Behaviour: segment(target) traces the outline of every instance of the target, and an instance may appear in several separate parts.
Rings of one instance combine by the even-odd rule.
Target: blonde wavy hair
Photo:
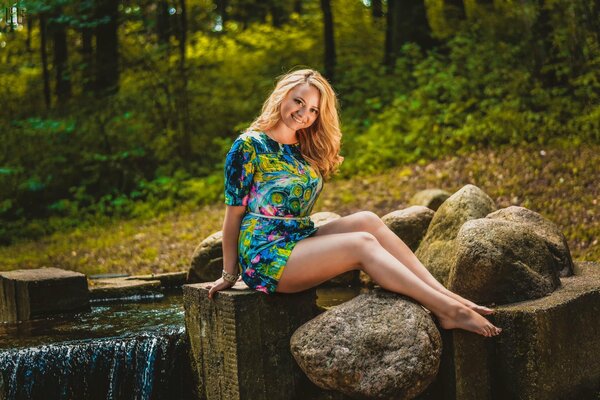
[[[281,118],[280,111],[281,104],[289,92],[298,85],[308,83],[320,91],[320,101],[318,117],[310,127],[298,130],[297,134],[302,155],[310,164],[313,168],[317,169],[323,178],[328,178],[337,171],[344,158],[339,155],[342,134],[339,125],[339,116],[338,112],[339,106],[336,94],[330,84],[319,72],[309,69],[300,69],[286,74],[278,78],[275,88],[263,105],[261,115],[250,125],[249,130],[267,131],[276,125]]]

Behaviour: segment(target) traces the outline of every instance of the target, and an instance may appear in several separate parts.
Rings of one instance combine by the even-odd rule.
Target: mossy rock
[[[423,206],[435,211],[451,196],[451,193],[441,189],[427,189],[418,192],[409,200],[409,204],[417,206]]]
[[[191,265],[188,271],[187,279],[187,283],[192,283],[212,281],[221,276],[221,271],[223,267],[222,259],[223,255],[222,250],[222,230],[212,234],[202,241],[196,248],[192,256]],[[220,262],[214,261],[219,259]]]
[[[469,220],[482,218],[496,210],[493,200],[479,188],[470,184],[465,186],[448,198],[436,212],[422,241],[415,253],[420,260],[429,270],[435,278],[443,284],[447,284],[455,248],[455,239],[462,225]]]
[[[417,249],[419,244],[425,235],[434,215],[434,211],[424,206],[412,206],[402,210],[397,210],[387,214],[381,218],[386,225],[391,230],[413,251]]]
[[[448,282],[449,289],[477,303],[490,304],[505,304],[542,297],[549,294],[561,285],[558,272],[562,267],[549,249],[545,240],[534,234],[528,226],[498,219],[482,218],[466,222],[460,230],[455,242],[455,252]]]

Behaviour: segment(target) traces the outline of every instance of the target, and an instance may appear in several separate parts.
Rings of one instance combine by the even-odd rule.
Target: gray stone
[[[381,218],[388,228],[394,232],[413,252],[417,249],[419,244],[424,236],[433,217],[435,211],[423,206],[412,206],[402,210],[397,210],[387,214]],[[363,271],[359,271],[359,280],[362,285],[371,286],[375,284],[371,277]]]
[[[391,212],[381,218],[384,223],[401,239],[402,239],[413,252],[417,249],[419,244],[424,236],[434,215],[434,211],[424,206],[412,206],[405,209]]]
[[[61,313],[89,310],[89,294],[86,276],[80,273],[56,268],[39,268],[41,269],[0,271],[0,321],[9,322],[24,321]]]
[[[159,281],[162,288],[168,289],[169,288],[174,288],[181,287],[186,281],[187,271],[181,271],[179,272],[160,273],[154,274],[142,275],[138,275],[127,277],[125,278],[128,280]]]
[[[382,290],[377,290],[359,296],[327,311],[300,327],[293,335],[291,341],[292,352],[301,368],[313,382],[323,389],[335,390],[355,398],[400,399],[411,399],[423,391],[435,378],[440,363],[441,349],[440,334],[429,314],[418,304],[403,296]]]
[[[212,301],[207,298],[210,282],[183,286],[186,330],[191,348],[191,355],[199,397],[208,400],[251,400],[306,399],[313,398],[315,388],[298,367],[289,350],[289,341],[292,334],[298,327],[315,316],[318,311],[315,304],[316,294],[315,289],[293,294],[277,294],[267,295],[261,292],[251,290],[241,281],[231,288],[218,292]]]
[[[310,217],[316,227],[319,227],[331,221],[336,220],[342,218],[337,213],[331,212],[319,212],[312,214]]]
[[[487,218],[508,221],[514,224],[517,224],[543,240],[546,244],[552,256],[556,261],[555,265],[559,268],[558,272],[561,277],[569,276],[573,274],[573,263],[566,239],[560,230],[557,225],[535,212],[524,207],[510,206],[510,207],[502,209],[488,215]]]
[[[161,282],[157,280],[131,279],[134,277],[123,277],[119,278],[96,279],[91,280],[90,291],[91,298],[96,300],[101,299],[120,299],[138,296],[149,296],[162,294],[161,289]]]
[[[462,225],[469,220],[482,218],[496,210],[496,206],[491,198],[480,189],[473,185],[466,185],[447,199],[436,212],[422,241],[415,253],[419,259],[429,270],[437,280],[446,285],[449,277],[451,261],[455,247],[455,239]]]
[[[487,304],[504,304],[537,298],[548,295],[560,285],[558,272],[561,268],[557,259],[553,255],[544,239],[537,235],[525,225],[499,219],[482,218],[465,222],[455,241],[456,253],[451,263],[452,267],[448,283],[449,289],[475,302]]]
[[[221,272],[223,268],[222,237],[222,231],[219,231],[209,236],[200,243],[196,248],[193,253],[190,267],[187,278],[187,283],[206,282],[213,281],[221,276]]]
[[[419,192],[414,195],[409,201],[409,205],[417,205],[424,206],[432,210],[436,211],[441,205],[441,204],[451,196],[451,193],[448,192],[441,189],[427,189]]]

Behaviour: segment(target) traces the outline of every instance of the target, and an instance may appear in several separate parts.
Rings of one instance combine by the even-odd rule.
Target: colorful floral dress
[[[274,293],[288,258],[298,241],[314,234],[317,230],[309,217],[313,206],[323,186],[323,182],[319,173],[302,157],[299,144],[282,144],[272,139],[264,132],[249,131],[242,134],[236,139],[227,155],[225,165],[225,204],[237,206],[246,206],[246,213],[242,219],[238,241],[238,255],[242,278],[249,287],[268,293]]]

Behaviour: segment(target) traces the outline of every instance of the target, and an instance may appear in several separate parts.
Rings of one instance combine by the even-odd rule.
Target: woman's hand
[[[234,284],[227,281],[225,281],[222,277],[213,282],[212,286],[209,286],[209,289],[208,298],[212,300],[214,294],[219,291],[225,289],[232,287]]]

